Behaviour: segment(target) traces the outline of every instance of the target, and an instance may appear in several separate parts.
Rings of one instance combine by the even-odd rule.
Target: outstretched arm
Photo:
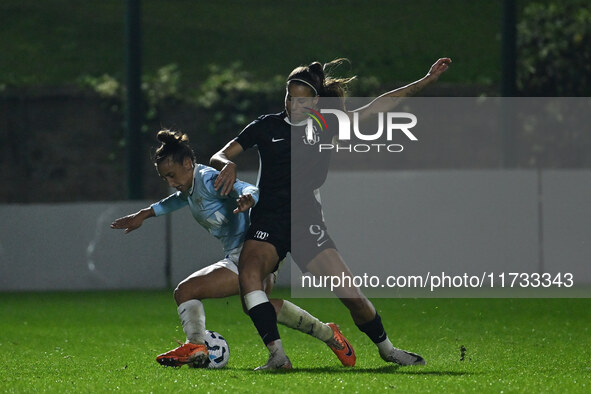
[[[376,98],[370,104],[352,111],[360,113],[360,119],[363,119],[372,114],[380,112],[386,112],[394,108],[399,103],[399,98],[413,96],[427,86],[437,81],[441,74],[447,70],[452,61],[450,58],[440,58],[432,65],[428,72],[423,78],[404,86],[385,93]]]
[[[125,229],[125,234],[126,234],[140,227],[145,219],[155,216],[154,210],[150,207],[141,210],[133,214],[131,214],[115,220],[110,226],[113,229]]]
[[[242,146],[237,141],[231,141],[219,151],[210,158],[210,165],[214,168],[220,171],[220,172],[214,184],[215,189],[220,191],[220,194],[224,196],[228,195],[232,190],[237,177],[236,165],[232,160],[240,154],[243,150]]]

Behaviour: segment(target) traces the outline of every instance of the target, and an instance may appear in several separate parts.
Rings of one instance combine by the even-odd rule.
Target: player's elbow
[[[220,154],[223,152],[219,151],[213,155],[211,156],[209,161],[209,165],[215,168],[217,163],[219,163],[221,160]]]

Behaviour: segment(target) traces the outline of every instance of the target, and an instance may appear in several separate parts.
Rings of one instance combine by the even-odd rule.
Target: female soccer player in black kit
[[[292,257],[303,272],[310,272],[315,275],[352,275],[326,231],[319,200],[314,197],[314,190],[324,182],[328,168],[328,160],[320,159],[307,180],[303,178],[297,180],[308,184],[292,183],[297,190],[292,190],[291,165],[292,144],[302,139],[292,137],[292,126],[302,125],[306,118],[304,106],[317,97],[345,97],[344,87],[352,79],[335,79],[326,75],[324,70],[338,62],[338,60],[325,65],[315,62],[308,66],[295,68],[286,79],[285,111],[275,114],[263,115],[249,125],[237,136],[211,158],[210,164],[221,171],[214,186],[224,195],[230,192],[237,175],[236,165],[232,160],[246,149],[257,146],[261,163],[259,184],[260,194],[259,203],[251,210],[251,223],[239,260],[239,278],[242,302],[270,353],[267,363],[256,370],[291,368],[291,363],[283,349],[278,331],[275,312],[264,291],[263,282],[267,275],[277,269],[279,263],[291,249],[291,233],[306,246]],[[395,348],[388,338],[379,316],[371,302],[356,288],[339,288],[334,292],[349,310],[354,322],[377,346],[381,359],[400,365],[425,365],[424,359],[419,355]],[[392,98],[410,96],[437,80],[452,61],[448,58],[440,58],[432,65],[426,76],[410,84],[383,94],[367,106],[348,113],[351,119],[353,112],[358,112],[360,118],[391,109]],[[291,218],[292,195],[299,211],[307,214]],[[344,339],[343,357],[353,353]]]

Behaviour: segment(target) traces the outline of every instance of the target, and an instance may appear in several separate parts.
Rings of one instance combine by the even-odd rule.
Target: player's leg
[[[224,298],[238,294],[238,279],[237,268],[234,263],[226,259],[204,268],[194,273],[179,283],[174,292],[174,297],[178,307],[178,313],[189,342],[196,343],[204,343],[205,327],[205,315],[202,300],[210,298]]]
[[[268,275],[274,271],[280,259],[276,249],[271,243],[249,239],[244,243],[239,262],[239,278],[240,290],[243,306],[249,315],[261,338],[268,349],[270,354],[267,364],[256,369],[259,370],[285,368],[291,368],[291,363],[283,349],[277,327],[277,315],[264,290],[264,282]]]
[[[199,332],[205,333],[205,320],[202,306],[199,300],[210,298],[220,298],[238,294],[238,280],[237,267],[230,262],[226,268],[220,267],[221,262],[196,272],[181,282],[176,289],[174,294],[179,310],[179,316],[182,311],[185,316],[180,316],[188,342],[197,343],[202,343],[202,334],[195,335]],[[324,342],[336,341],[333,329],[329,324],[322,322],[305,310],[286,300],[278,299],[270,299],[277,316],[277,322],[291,328],[312,336]],[[275,283],[276,273],[270,273],[264,281],[264,290],[268,297]],[[345,365],[351,366],[351,360],[347,360]],[[191,316],[196,316],[192,320]]]
[[[192,299],[201,300],[211,298],[222,298],[232,296],[238,294],[238,269],[236,265],[228,259],[225,259],[199,270],[195,272],[180,282],[174,291],[174,297],[177,305],[181,305],[182,303]]]
[[[298,216],[297,225],[292,227],[292,237],[293,243],[292,256],[302,272],[308,272],[307,264],[326,249],[334,249],[335,246],[333,241],[326,230],[326,227],[323,221],[321,212],[316,205],[316,209],[309,210],[305,216]],[[337,325],[332,323],[325,324],[327,330],[325,335],[331,335],[325,342],[341,362],[345,366],[354,366],[356,362],[356,356],[352,346],[341,332]],[[352,295],[339,295],[351,302],[359,302],[359,298],[357,294]],[[353,308],[351,305],[350,309],[361,310],[360,308]]]
[[[186,364],[192,364],[196,366],[206,366],[208,353],[205,344],[205,312],[201,300],[209,298],[221,298],[238,294],[238,279],[237,268],[233,262],[226,259],[202,269],[194,273],[179,283],[174,292],[174,297],[178,306],[177,310],[187,339],[185,343],[178,347],[157,357],[157,362],[163,365],[172,366],[180,366]]]
[[[337,325],[333,323],[325,323],[307,311],[287,300],[271,299],[270,301],[274,306],[277,316],[277,322],[288,327],[299,331],[314,337],[326,343],[336,355],[344,366],[355,366],[356,358],[353,348],[340,331]]]
[[[334,290],[335,295],[337,295],[343,304],[348,308],[353,319],[358,328],[363,332],[375,343],[378,348],[380,356],[386,361],[395,363],[399,365],[424,365],[425,361],[422,357],[414,353],[395,348],[389,339],[383,326],[380,315],[378,314],[370,300],[357,288],[353,286],[342,286]],[[306,268],[314,275],[346,277],[354,277],[336,249],[329,248],[322,251],[310,261]]]
[[[277,322],[288,327],[312,336],[324,342],[330,340],[333,336],[332,328],[325,323],[324,323],[304,309],[287,300],[277,299],[269,299],[274,308],[277,315]]]
[[[326,343],[337,356],[344,366],[354,366],[356,360],[354,351],[349,343],[334,323],[324,323],[307,311],[289,301],[280,299],[271,299],[269,300],[274,307],[278,323],[312,336]],[[267,276],[264,288],[268,298],[275,283],[276,277],[276,271]]]
[[[273,306],[276,314],[278,323],[312,336],[324,342],[333,338],[333,332],[331,328],[328,324],[322,322],[307,311],[289,301],[281,299],[271,298],[268,300]],[[276,280],[276,271],[268,275],[264,283],[264,289],[268,298]]]
[[[334,289],[334,293],[349,310],[355,324],[358,325],[366,323],[370,321],[375,317],[376,313],[374,306],[365,296],[360,289],[354,286],[342,286]],[[349,267],[345,264],[337,250],[333,248],[329,248],[323,250],[314,257],[306,267],[308,271],[314,275],[325,276],[352,277]]]
[[[276,281],[276,272],[272,272],[274,273],[269,274],[265,280],[263,284],[265,293],[266,293],[269,298]]]

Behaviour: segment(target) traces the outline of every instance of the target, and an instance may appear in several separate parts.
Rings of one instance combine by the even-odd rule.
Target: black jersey
[[[289,215],[290,210],[291,176],[291,154],[290,125],[285,121],[286,116],[285,111],[277,114],[263,115],[251,123],[236,137],[235,141],[239,143],[244,150],[257,146],[260,157],[260,165],[258,186],[260,190],[260,196],[259,201],[255,207],[255,211],[266,210],[280,214]]]
[[[235,139],[244,150],[256,146],[260,156],[260,170],[258,186],[260,190],[260,198],[255,210],[265,210],[277,213],[282,212],[289,213],[292,191],[298,196],[309,196],[324,183],[327,175],[330,159],[330,150],[320,151],[320,144],[331,144],[334,133],[324,130],[320,131],[314,126],[312,130],[307,130],[306,124],[298,125],[290,124],[285,111],[275,114],[263,115],[246,127]],[[331,127],[331,131],[337,128]]]
[[[324,183],[327,175],[330,158],[330,149],[323,152],[319,149],[321,143],[331,144],[333,134],[315,127],[307,129],[307,124],[296,125],[290,124],[285,111],[277,114],[263,115],[246,127],[235,139],[244,150],[257,146],[260,157],[260,170],[258,186],[260,190],[259,200],[251,212],[251,225],[246,236],[246,240],[250,239],[269,242],[274,245],[280,260],[291,250],[292,234],[296,240],[296,261],[304,271],[309,261],[324,248],[336,248],[327,232],[323,220],[320,202],[316,197],[315,191]]]
[[[315,123],[296,126],[291,125],[291,130],[292,144],[291,148],[292,182],[292,198],[309,195],[322,186],[327,178],[332,150],[326,147],[333,143],[334,131],[338,128],[328,120],[329,129],[320,129]],[[320,149],[323,145],[324,149]]]

